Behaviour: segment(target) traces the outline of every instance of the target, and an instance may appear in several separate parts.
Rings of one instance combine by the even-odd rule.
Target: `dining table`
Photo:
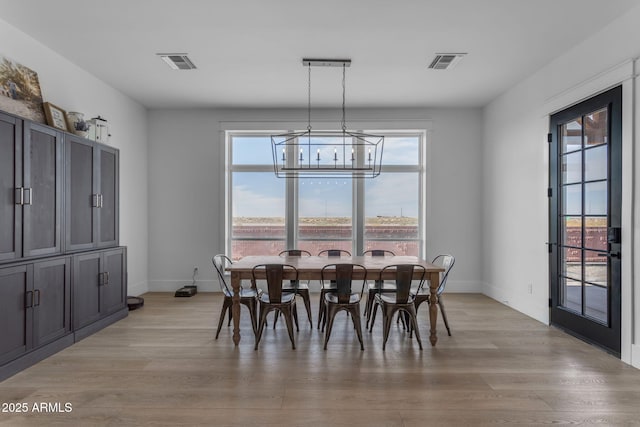
[[[240,290],[242,280],[252,280],[252,270],[256,265],[267,264],[286,264],[294,266],[297,270],[298,280],[321,280],[322,268],[327,265],[339,263],[347,263],[360,264],[366,268],[366,280],[395,280],[393,269],[386,270],[384,275],[380,277],[381,271],[387,266],[399,264],[417,264],[423,266],[426,270],[426,278],[428,282],[430,296],[429,300],[430,340],[432,346],[436,345],[437,340],[436,325],[438,306],[437,290],[440,282],[440,275],[445,269],[415,256],[347,256],[336,257],[304,256],[282,256],[260,255],[258,256],[246,256],[227,266],[226,270],[230,273],[231,285],[233,290],[232,303],[232,317],[234,326],[233,341],[237,347],[241,339],[240,330]],[[294,279],[290,272],[285,272],[284,279]],[[421,271],[416,270],[416,278],[422,275]]]

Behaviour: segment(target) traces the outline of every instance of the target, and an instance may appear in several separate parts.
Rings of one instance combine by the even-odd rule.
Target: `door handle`
[[[33,203],[33,189],[31,188],[25,188],[24,191],[25,195],[24,200],[24,204],[27,205],[32,205]],[[27,196],[28,193],[28,198]]]
[[[37,293],[37,302],[36,302],[32,305],[35,307],[40,305],[41,299],[41,291],[38,289],[36,289],[33,294],[34,294],[34,300]]]
[[[600,257],[604,257],[621,259],[621,253],[619,252],[613,252],[609,253],[599,253],[598,256]]]
[[[20,205],[24,205],[24,188],[20,187],[21,188],[15,188],[15,204]]]

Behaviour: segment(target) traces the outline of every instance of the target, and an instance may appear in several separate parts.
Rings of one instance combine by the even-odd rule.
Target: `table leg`
[[[231,273],[231,285],[233,290],[232,303],[232,308],[231,306],[234,329],[233,340],[236,347],[240,341],[240,285],[241,281],[239,272],[233,271]]]
[[[429,338],[432,346],[435,346],[437,341],[436,325],[437,321],[437,290],[439,285],[440,279],[440,272],[433,272],[429,274],[430,288],[429,308],[430,326],[430,336]]]

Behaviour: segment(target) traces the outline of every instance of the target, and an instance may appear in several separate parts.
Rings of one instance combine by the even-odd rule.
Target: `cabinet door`
[[[61,253],[62,163],[62,134],[54,129],[37,124],[25,121],[24,144],[23,185],[25,189],[25,203],[23,207],[23,253],[25,257]]]
[[[68,251],[91,249],[96,246],[98,230],[97,223],[98,198],[97,175],[97,152],[94,148],[94,143],[72,135],[67,135],[65,143],[65,244]]]
[[[126,303],[126,257],[124,248],[119,248],[104,252],[104,271],[106,274],[105,283],[101,288],[101,304],[100,311],[102,315],[108,315],[123,308]]]
[[[0,342],[0,365],[12,360],[29,350],[32,342],[32,316],[33,294],[31,290],[32,278],[32,269],[27,265],[0,269],[0,328],[2,335]]]
[[[48,343],[71,332],[70,283],[71,278],[70,271],[71,263],[69,258],[58,258],[56,259],[33,263],[33,292],[34,296],[33,309],[33,340],[34,347]]]
[[[72,281],[73,289],[73,311],[74,315],[73,320],[74,329],[78,329],[100,319],[100,289],[102,274],[102,253],[90,253],[88,254],[77,255],[73,257],[73,277]]]
[[[22,209],[19,198],[16,199],[16,189],[22,188],[22,120],[4,114],[0,114],[0,261],[16,259],[22,257]]]
[[[118,246],[119,228],[118,216],[119,210],[119,154],[118,150],[102,145],[97,145],[99,164],[99,179],[100,207],[98,210],[99,220],[98,247]]]

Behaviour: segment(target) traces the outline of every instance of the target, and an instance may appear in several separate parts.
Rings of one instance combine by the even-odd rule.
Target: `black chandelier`
[[[308,67],[308,125],[306,131],[301,131],[272,135],[271,140],[274,170],[277,177],[286,178],[302,177],[317,178],[374,178],[380,174],[384,141],[384,136],[352,131],[347,131],[346,121],[345,98],[345,83],[346,67],[350,66],[352,60],[346,59],[327,60],[321,59],[303,59],[303,65]],[[311,123],[311,66],[342,66],[342,117],[340,130],[312,130]]]

